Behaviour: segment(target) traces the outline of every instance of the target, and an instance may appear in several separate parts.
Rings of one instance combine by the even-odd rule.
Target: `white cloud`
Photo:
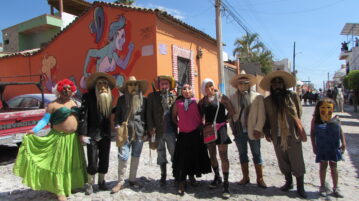
[[[133,4],[136,6],[146,8],[154,9],[158,9],[164,11],[165,11],[171,15],[178,19],[183,20],[185,19],[184,14],[180,11],[176,9],[168,8],[167,8],[163,6],[157,5],[150,3],[146,5],[138,4]]]

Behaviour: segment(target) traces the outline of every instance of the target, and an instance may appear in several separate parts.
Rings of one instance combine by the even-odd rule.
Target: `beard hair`
[[[112,97],[111,90],[108,86],[107,92],[105,93],[100,93],[96,86],[96,91],[95,89],[97,100],[97,105],[100,112],[100,113],[106,117],[109,117],[111,113],[112,107]]]
[[[272,102],[277,110],[278,111],[281,113],[283,113],[286,106],[286,101],[289,97],[289,94],[287,90],[285,89],[275,89],[275,90],[271,88],[270,90],[271,98]]]
[[[143,98],[142,93],[134,93],[136,94],[132,94],[131,97],[131,102],[132,108],[131,106],[132,112],[134,114],[138,111],[139,111],[142,106],[143,102]]]

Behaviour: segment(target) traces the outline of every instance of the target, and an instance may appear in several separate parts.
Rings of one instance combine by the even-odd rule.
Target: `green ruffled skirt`
[[[23,183],[35,190],[43,190],[51,192],[57,195],[71,195],[71,189],[82,188],[87,181],[86,167],[84,153],[77,134],[75,133],[67,133],[59,132],[55,130],[51,130],[45,137],[40,137],[33,135],[28,135],[24,136],[22,144],[19,150],[13,170],[16,175],[23,178]]]

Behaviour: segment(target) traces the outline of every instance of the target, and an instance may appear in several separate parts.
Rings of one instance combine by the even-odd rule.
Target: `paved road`
[[[212,174],[206,175],[199,179],[199,187],[189,187],[185,195],[182,197],[175,195],[176,189],[172,176],[169,177],[171,180],[166,188],[160,188],[158,180],[160,176],[159,168],[156,164],[156,153],[149,151],[148,144],[146,143],[143,150],[138,174],[139,180],[144,187],[139,190],[132,189],[127,185],[120,193],[112,194],[108,191],[97,192],[90,196],[86,196],[82,191],[78,191],[69,197],[70,200],[81,201],[144,200],[220,200],[221,189],[209,190],[207,186],[209,182],[213,178]],[[287,193],[282,192],[277,188],[282,185],[285,180],[279,171],[272,144],[262,140],[262,152],[265,163],[264,174],[264,179],[269,187],[266,189],[260,189],[255,186],[255,171],[252,163],[250,163],[250,171],[251,183],[243,187],[236,184],[241,179],[241,173],[237,149],[233,143],[229,146],[230,174],[230,189],[232,193],[231,200],[300,200],[294,190]],[[345,161],[339,163],[339,183],[346,198],[339,200],[358,200],[359,196],[359,149],[357,145],[359,144],[359,126],[358,114],[340,113],[340,117],[342,121],[344,130],[347,135],[348,146],[348,150],[345,155]],[[53,194],[42,191],[34,191],[21,184],[21,180],[12,174],[13,163],[11,162],[17,149],[14,145],[13,147],[0,147],[0,155],[9,154],[11,157],[5,158],[0,156],[0,190],[0,200],[9,200],[14,201],[33,200],[40,201],[55,200],[56,198]],[[335,198],[330,196],[326,198],[319,197],[317,192],[319,187],[318,165],[314,161],[314,155],[311,149],[310,141],[303,144],[303,149],[307,173],[305,176],[305,187],[308,193],[309,199],[330,200],[335,200]],[[117,177],[117,160],[116,156],[117,150],[112,142],[110,168],[109,172],[106,177],[111,186],[115,185],[115,181]],[[309,132],[310,122],[314,107],[312,106],[303,106],[304,113],[302,119],[308,134]],[[332,183],[329,172],[327,178],[328,184]],[[171,175],[171,168],[168,168],[168,174]]]

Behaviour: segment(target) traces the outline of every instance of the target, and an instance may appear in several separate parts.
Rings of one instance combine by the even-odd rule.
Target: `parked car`
[[[8,107],[12,109],[18,108],[27,109],[35,109],[40,108],[40,104],[42,100],[42,94],[40,93],[38,94],[27,94],[21,95],[14,97],[7,101]],[[46,107],[49,103],[53,101],[57,98],[55,94],[44,94],[44,106]],[[81,104],[79,100],[74,99],[75,102],[80,106]]]
[[[29,109],[33,109],[40,108],[40,104],[42,99],[42,95],[40,94],[24,94],[26,95],[22,95],[16,96],[7,101],[8,107],[12,109],[18,108]],[[56,98],[55,94],[44,94],[44,105],[45,107],[51,102],[55,100]]]

